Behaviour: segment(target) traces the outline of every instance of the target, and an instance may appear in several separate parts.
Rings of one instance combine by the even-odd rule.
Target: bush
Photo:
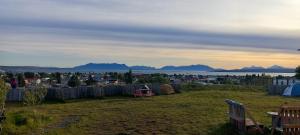
[[[0,79],[0,115],[4,115],[2,113],[4,112],[5,108],[4,108],[5,106],[6,96],[9,88],[6,84],[4,80]],[[2,127],[1,122],[0,124],[0,133],[1,135]]]
[[[18,111],[7,114],[7,118],[5,122],[3,124],[3,130],[2,134],[9,134],[7,135],[14,134],[26,134],[26,129],[35,129],[44,125],[48,123],[53,119],[50,117],[45,113],[36,111],[37,110],[32,110],[28,109],[27,111]]]
[[[55,74],[55,78],[56,78],[58,84],[61,84],[61,73],[60,72],[56,72]]]
[[[91,76],[93,75],[89,75],[88,80],[86,80],[86,84],[89,85],[95,85],[96,84],[96,80]]]
[[[4,110],[6,97],[9,87],[7,86],[4,80],[0,79],[0,113]]]
[[[19,87],[24,87],[25,86],[25,82],[24,75],[22,73],[18,73],[20,74],[17,74],[18,86]]]
[[[150,84],[151,83],[158,83],[163,84],[170,83],[169,79],[163,74],[151,74]]]
[[[172,84],[172,86],[174,89],[175,93],[182,93],[182,89],[180,84]]]
[[[132,70],[129,70],[129,72],[125,73],[124,76],[126,84],[132,84],[133,81]]]
[[[68,82],[68,85],[71,87],[76,87],[80,85],[80,81],[77,75],[73,75]]]
[[[26,90],[25,93],[24,99],[23,103],[26,105],[34,105],[41,104],[44,100],[45,97],[47,93],[47,89],[43,86],[42,85],[35,87],[36,88]]]
[[[295,77],[298,79],[300,79],[300,66],[298,66],[295,71],[296,73]]]

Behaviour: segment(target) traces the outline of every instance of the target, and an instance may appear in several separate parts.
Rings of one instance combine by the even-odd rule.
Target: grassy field
[[[192,134],[211,135],[215,134],[220,135],[232,134],[227,122],[227,106],[224,102],[225,99],[233,99],[244,103],[248,108],[256,120],[268,126],[271,124],[271,120],[266,114],[267,111],[276,111],[279,106],[285,102],[292,104],[300,104],[300,99],[294,98],[286,98],[278,96],[269,96],[265,93],[260,91],[253,91],[255,92],[245,91],[204,90],[200,91],[192,91],[171,95],[158,96],[145,98],[118,97],[99,99],[87,99],[68,101],[65,103],[49,103],[32,107],[28,107],[17,104],[7,104],[7,110],[8,118],[4,126],[4,133],[9,134],[74,134],[78,135],[83,134],[102,134],[106,135],[115,134],[168,134]]]

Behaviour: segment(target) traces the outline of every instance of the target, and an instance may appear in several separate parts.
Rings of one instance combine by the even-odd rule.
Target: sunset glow
[[[259,0],[248,1],[244,0],[238,2],[225,0],[197,1],[184,2],[179,0],[155,1],[151,2],[138,0],[122,1],[111,0],[95,1],[89,1],[77,0],[70,2],[63,0],[55,1],[38,1],[32,0],[15,2],[8,0],[1,0],[0,5],[0,65],[25,65],[71,67],[88,62],[105,63],[116,62],[131,65],[144,65],[160,67],[166,65],[206,64],[213,67],[231,69],[254,65],[267,67],[275,64],[293,68],[300,64],[300,53],[296,51],[300,46],[300,2],[296,0],[267,0],[263,1]]]

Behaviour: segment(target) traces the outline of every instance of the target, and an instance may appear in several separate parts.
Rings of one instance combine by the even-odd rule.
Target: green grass
[[[28,133],[47,134],[74,134],[78,135],[83,134],[144,134],[187,134],[230,135],[232,133],[227,123],[227,106],[224,102],[225,99],[233,99],[246,105],[256,120],[268,126],[271,124],[271,119],[266,114],[267,111],[276,111],[280,105],[286,102],[293,104],[299,104],[300,99],[294,98],[286,98],[278,96],[269,96],[265,93],[261,91],[237,91],[215,90],[203,90],[199,91],[192,91],[171,95],[158,96],[146,98],[141,98],[119,97],[99,99],[87,99],[68,101],[65,103],[49,103],[32,107],[21,106],[16,104],[8,104],[7,109],[8,117],[10,117],[6,122],[4,126],[6,134],[24,134]],[[17,113],[33,119],[23,125],[16,125],[12,119]],[[30,112],[34,112],[32,115]]]

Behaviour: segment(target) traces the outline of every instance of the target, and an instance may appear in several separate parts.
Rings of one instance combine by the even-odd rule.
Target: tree
[[[55,78],[56,78],[58,84],[62,83],[61,82],[61,73],[60,72],[56,72],[55,74]]]
[[[169,83],[169,78],[168,80],[165,74],[161,74],[157,73],[158,74],[151,74],[151,78],[150,82],[153,83],[159,83],[164,84],[165,83]]]
[[[7,74],[6,72],[7,79],[10,80],[13,78],[14,78],[14,74],[10,72],[8,72]]]
[[[24,87],[25,85],[24,75],[22,73],[18,73],[20,74],[17,74],[18,86],[19,87]]]
[[[119,73],[117,77],[119,81],[120,80],[124,81],[125,77],[124,79],[124,74],[120,73]]]
[[[71,87],[76,87],[80,85],[80,81],[77,75],[72,75],[69,81],[68,80],[68,85]]]
[[[88,80],[86,80],[86,84],[88,85],[92,85],[96,84],[96,80],[91,76],[93,75],[89,75]]]
[[[133,80],[132,71],[130,68],[129,72],[125,73],[124,76],[126,84],[132,84]]]
[[[300,66],[298,66],[295,71],[296,73],[295,77],[298,79],[300,79]]]
[[[46,87],[42,85],[39,85],[33,88],[29,89],[28,88],[25,92],[23,102],[24,104],[30,106],[30,105],[34,105],[41,104],[44,100],[47,93],[47,89]]]
[[[26,78],[34,78],[35,77],[35,73],[31,72],[24,72],[25,79]]]
[[[118,73],[116,72],[110,72],[107,74],[109,74],[111,78],[116,79],[118,78]]]
[[[41,78],[46,78],[47,77],[47,73],[43,72],[40,72],[38,73]]]
[[[0,111],[1,113],[4,109],[5,105],[6,95],[8,91],[9,88],[6,84],[4,80],[0,79]]]
[[[0,79],[0,115],[3,116],[4,116],[5,107],[5,103],[7,94],[9,88],[5,82],[4,80]],[[1,122],[0,125],[0,135],[2,130]]]

